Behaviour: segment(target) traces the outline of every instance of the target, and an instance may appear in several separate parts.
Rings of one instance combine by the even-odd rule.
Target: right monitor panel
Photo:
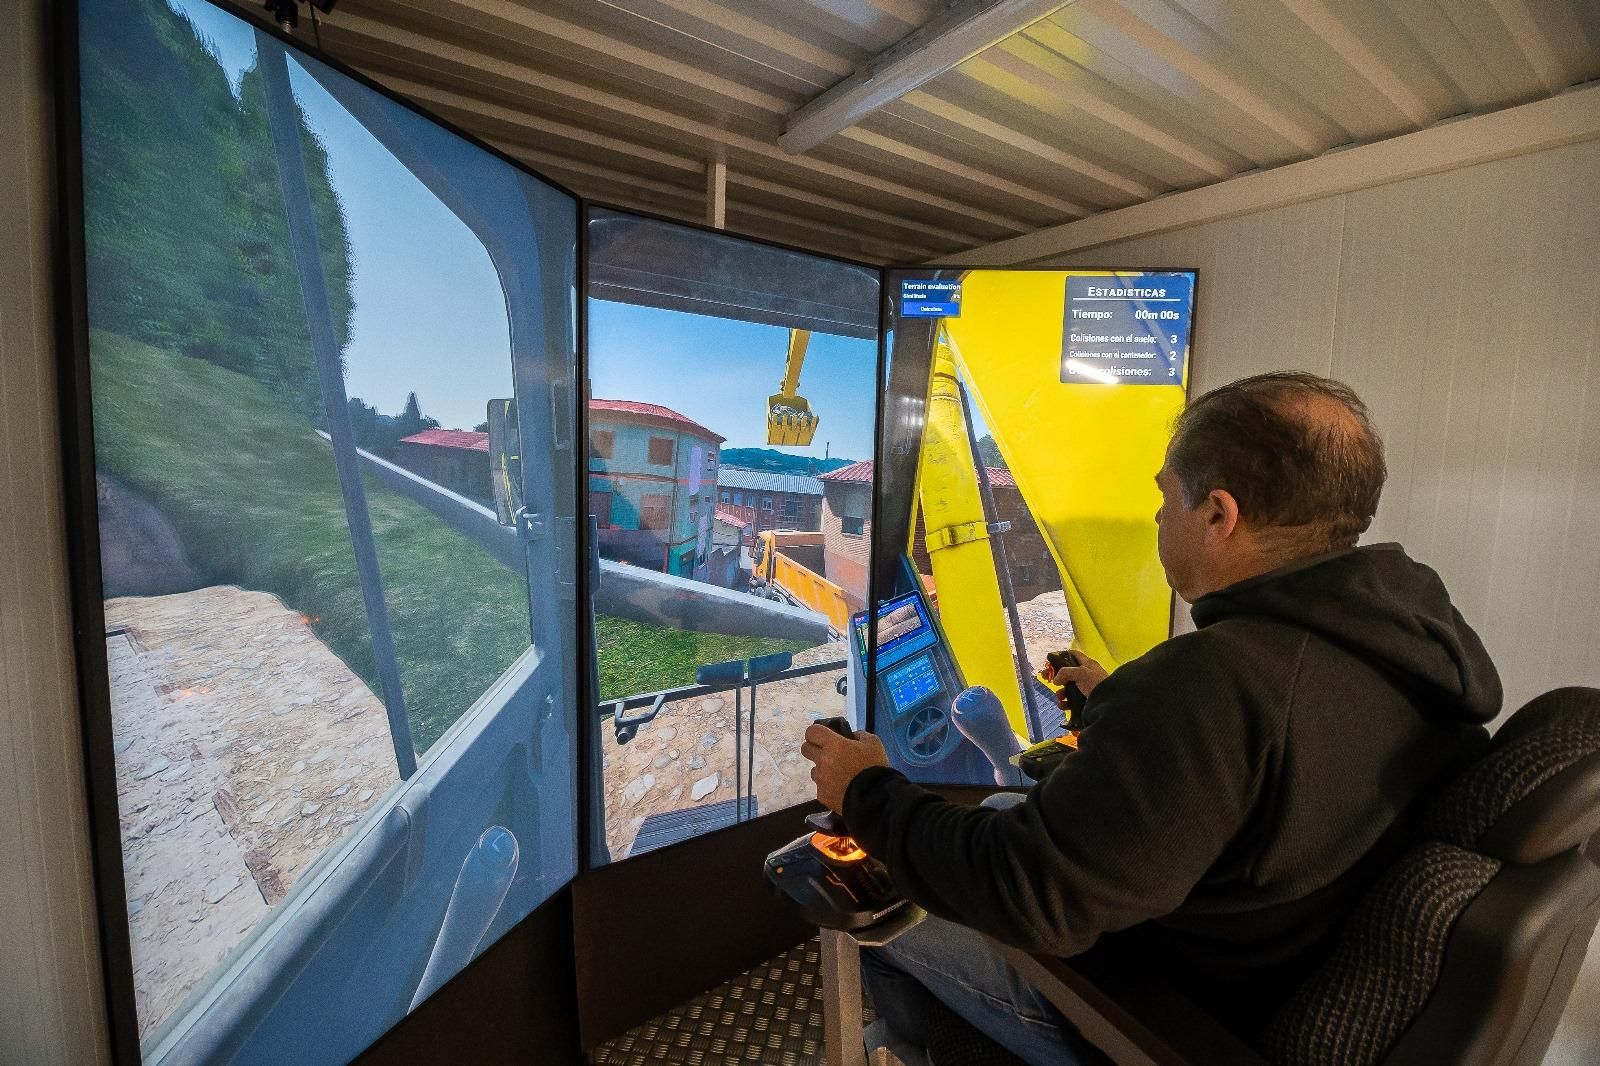
[[[879,487],[874,588],[873,722],[897,768],[921,782],[991,784],[1006,776],[1005,756],[1064,729],[1055,694],[1038,676],[1049,652],[1075,650],[1113,668],[1146,652],[1170,633],[1173,601],[1157,553],[1156,511],[1161,499],[1154,481],[1189,381],[1195,273],[1183,271],[937,269],[888,271],[883,291],[888,355],[876,478]],[[988,695],[957,696],[976,685]]]

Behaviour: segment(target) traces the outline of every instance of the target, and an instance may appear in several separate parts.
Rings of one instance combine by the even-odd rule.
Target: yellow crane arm
[[[941,625],[968,685],[986,685],[999,697],[1013,731],[1023,738],[1029,736],[984,509],[972,449],[962,409],[955,364],[943,328],[936,345],[918,475],[917,495],[923,514],[926,544],[939,596]]]
[[[1110,668],[1146,652],[1168,635],[1172,599],[1157,554],[1155,514],[1161,499],[1153,481],[1185,395],[1182,385],[1064,385],[1059,378],[1067,271],[1009,272],[976,270],[965,276],[962,317],[945,321],[954,360],[1058,566],[1076,635],[1075,645]],[[986,604],[973,606],[1003,633],[1004,621]]]
[[[809,446],[814,437],[819,420],[807,401],[796,392],[811,333],[809,330],[791,328],[784,376],[778,393],[769,396],[767,419],[769,444],[789,446]]]
[[[784,395],[792,395],[796,393],[811,334],[810,330],[790,329],[784,378],[780,385],[780,393]]]

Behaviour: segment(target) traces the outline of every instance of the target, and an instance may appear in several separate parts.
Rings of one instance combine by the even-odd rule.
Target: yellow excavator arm
[[[1071,644],[1110,669],[1144,653],[1167,636],[1172,602],[1157,553],[1155,512],[1161,501],[1152,477],[1161,464],[1172,421],[1184,404],[1184,385],[1110,386],[1061,383],[1059,375],[1067,272],[972,271],[965,276],[962,316],[943,320],[936,341],[914,497],[921,505],[942,626],[968,684],[985,684],[997,694],[1017,735],[1027,736],[1006,615],[957,382],[963,380],[1056,564],[1075,635]]]
[[[779,392],[769,396],[767,420],[769,445],[806,446],[812,443],[820,418],[812,411],[808,402],[796,392],[810,337],[810,330],[791,329],[784,375]]]

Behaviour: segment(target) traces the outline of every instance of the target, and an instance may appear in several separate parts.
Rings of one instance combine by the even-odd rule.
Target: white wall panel
[[[51,118],[43,64],[47,5],[46,0],[28,0],[0,20],[0,128],[6,135],[0,154],[0,187],[10,191],[7,209],[0,212],[0,916],[0,1061],[33,1064],[89,1064],[108,1060],[93,897],[67,592],[50,292],[51,173],[47,151]]]
[[[1596,312],[1600,305],[1600,206],[1583,189],[1599,192],[1600,141],[1348,195],[1340,297],[1332,368],[1367,397],[1391,447],[1392,480],[1373,535],[1400,540],[1447,575],[1462,609],[1480,629],[1501,667],[1511,706],[1560,683],[1600,684],[1600,646],[1591,629],[1600,597],[1600,516],[1593,512],[1600,495],[1600,435],[1584,431],[1600,410],[1600,383],[1592,369],[1600,349]]]
[[[1391,475],[1369,540],[1397,540],[1441,573],[1462,611],[1482,635],[1504,679],[1509,710],[1549,687],[1600,681],[1600,141],[1590,141],[1098,247],[1050,262],[1056,266],[1194,267],[1200,271],[1194,361],[1195,393],[1241,376],[1281,367],[1304,369],[1346,380],[1367,400],[1386,442]],[[1592,1062],[1600,1052],[1600,943],[1597,938],[1547,1062]]]

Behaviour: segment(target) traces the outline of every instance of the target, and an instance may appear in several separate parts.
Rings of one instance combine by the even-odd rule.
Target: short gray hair
[[[1248,377],[1212,390],[1192,401],[1177,418],[1167,462],[1191,508],[1215,489],[1229,492],[1238,503],[1241,517],[1266,529],[1275,528],[1297,547],[1315,551],[1351,547],[1372,522],[1387,474],[1382,442],[1361,399],[1345,384],[1304,372],[1282,371]],[[1318,417],[1312,408],[1333,401],[1350,417]]]

